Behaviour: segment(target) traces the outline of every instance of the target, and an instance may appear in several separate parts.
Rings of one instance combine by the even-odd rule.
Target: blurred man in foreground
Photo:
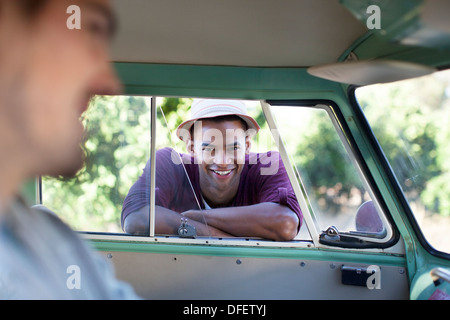
[[[90,250],[82,240],[56,217],[38,210],[31,210],[18,195],[23,183],[37,175],[73,175],[83,166],[83,153],[80,145],[84,132],[79,118],[87,108],[91,96],[95,94],[114,94],[119,91],[120,85],[109,61],[108,46],[115,27],[114,16],[107,0],[0,0],[0,227],[0,299],[110,299],[137,298],[130,286],[116,280],[105,261]],[[81,20],[78,28],[71,28],[68,19],[72,19],[68,9],[72,5],[79,9]]]

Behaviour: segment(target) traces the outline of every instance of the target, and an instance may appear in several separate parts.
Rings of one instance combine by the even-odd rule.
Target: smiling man
[[[83,166],[83,153],[80,145],[84,132],[80,117],[87,107],[91,96],[95,94],[115,94],[120,90],[120,84],[109,61],[109,45],[116,23],[108,0],[0,0],[0,220],[0,299],[108,299],[137,298],[131,287],[116,280],[110,268],[102,258],[96,254],[71,230],[55,216],[42,210],[31,209],[19,195],[22,184],[38,175],[73,175]],[[67,7],[77,5],[81,12],[81,29],[71,30],[67,27]]]
[[[177,136],[185,142],[189,154],[179,154],[167,147],[156,152],[156,196],[155,233],[160,234],[177,234],[181,218],[187,218],[190,225],[196,229],[197,235],[223,237],[258,237],[280,241],[293,240],[301,225],[302,214],[279,154],[275,152],[257,154],[251,152],[251,136],[259,131],[258,123],[246,113],[245,104],[241,101],[233,100],[195,99],[191,107],[191,118],[180,125],[177,130]],[[149,234],[149,220],[150,162],[148,162],[143,174],[132,187],[124,202],[122,214],[122,224],[125,232],[136,234]]]

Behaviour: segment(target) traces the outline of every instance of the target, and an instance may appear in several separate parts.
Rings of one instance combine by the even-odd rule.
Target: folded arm
[[[199,222],[206,221],[207,225],[221,230],[234,236],[241,237],[259,237],[279,241],[288,241],[293,239],[296,235],[298,231],[299,219],[296,213],[286,206],[271,202],[266,202],[258,204],[238,207],[219,208],[208,210],[190,210],[183,213],[190,221],[194,220]]]
[[[155,206],[155,234],[164,234],[177,235],[179,226],[180,226],[183,215],[169,209],[159,206]],[[123,228],[125,232],[137,235],[149,235],[149,206],[146,206],[138,210],[129,214],[125,219]],[[190,221],[189,219],[188,223],[196,228],[197,235],[201,236],[230,237],[231,235],[211,226],[207,226],[201,220],[197,221]]]
[[[160,234],[177,234],[181,221],[182,216],[188,218],[188,223],[195,227],[199,236],[229,237],[257,237],[279,241],[288,241],[293,239],[296,235],[298,230],[299,220],[298,216],[288,207],[277,203],[268,202],[247,206],[219,208],[207,210],[190,210],[180,214],[160,206],[156,206],[155,222],[155,233]],[[124,231],[132,234],[149,235],[149,206],[146,206],[141,209],[132,213],[126,217],[124,224]]]

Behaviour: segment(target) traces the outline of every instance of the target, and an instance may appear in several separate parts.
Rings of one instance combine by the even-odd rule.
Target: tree
[[[100,96],[94,98],[89,109],[83,116],[87,139],[82,145],[86,156],[85,166],[74,178],[43,178],[43,204],[47,206],[73,227],[78,230],[89,231],[120,231],[120,216],[123,200],[132,184],[140,174],[149,156],[150,144],[150,118],[148,98],[120,96],[116,97]]]
[[[304,176],[307,176],[317,201],[323,203],[322,209],[336,213],[341,209],[342,201],[342,197],[348,199],[356,188],[359,192],[362,204],[365,191],[360,179],[335,129],[327,112],[323,110],[316,110],[309,121],[310,127],[304,128],[305,136],[298,141],[295,155],[296,165],[302,172]]]
[[[448,149],[448,138],[450,138],[449,119],[449,103],[445,88],[450,85],[450,78],[436,76],[429,76],[420,78],[381,85],[371,86],[357,90],[358,100],[363,109],[382,148],[392,167],[408,199],[412,202],[421,201],[433,212],[443,215],[449,215],[450,207],[449,201],[450,195],[450,186],[447,182],[450,172],[450,155]]]

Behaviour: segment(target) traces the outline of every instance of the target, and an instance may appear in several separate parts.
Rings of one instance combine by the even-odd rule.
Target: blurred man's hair
[[[49,0],[13,0],[13,2],[17,4],[22,10],[26,17],[27,18],[31,18],[37,14],[44,6],[48,1]]]

